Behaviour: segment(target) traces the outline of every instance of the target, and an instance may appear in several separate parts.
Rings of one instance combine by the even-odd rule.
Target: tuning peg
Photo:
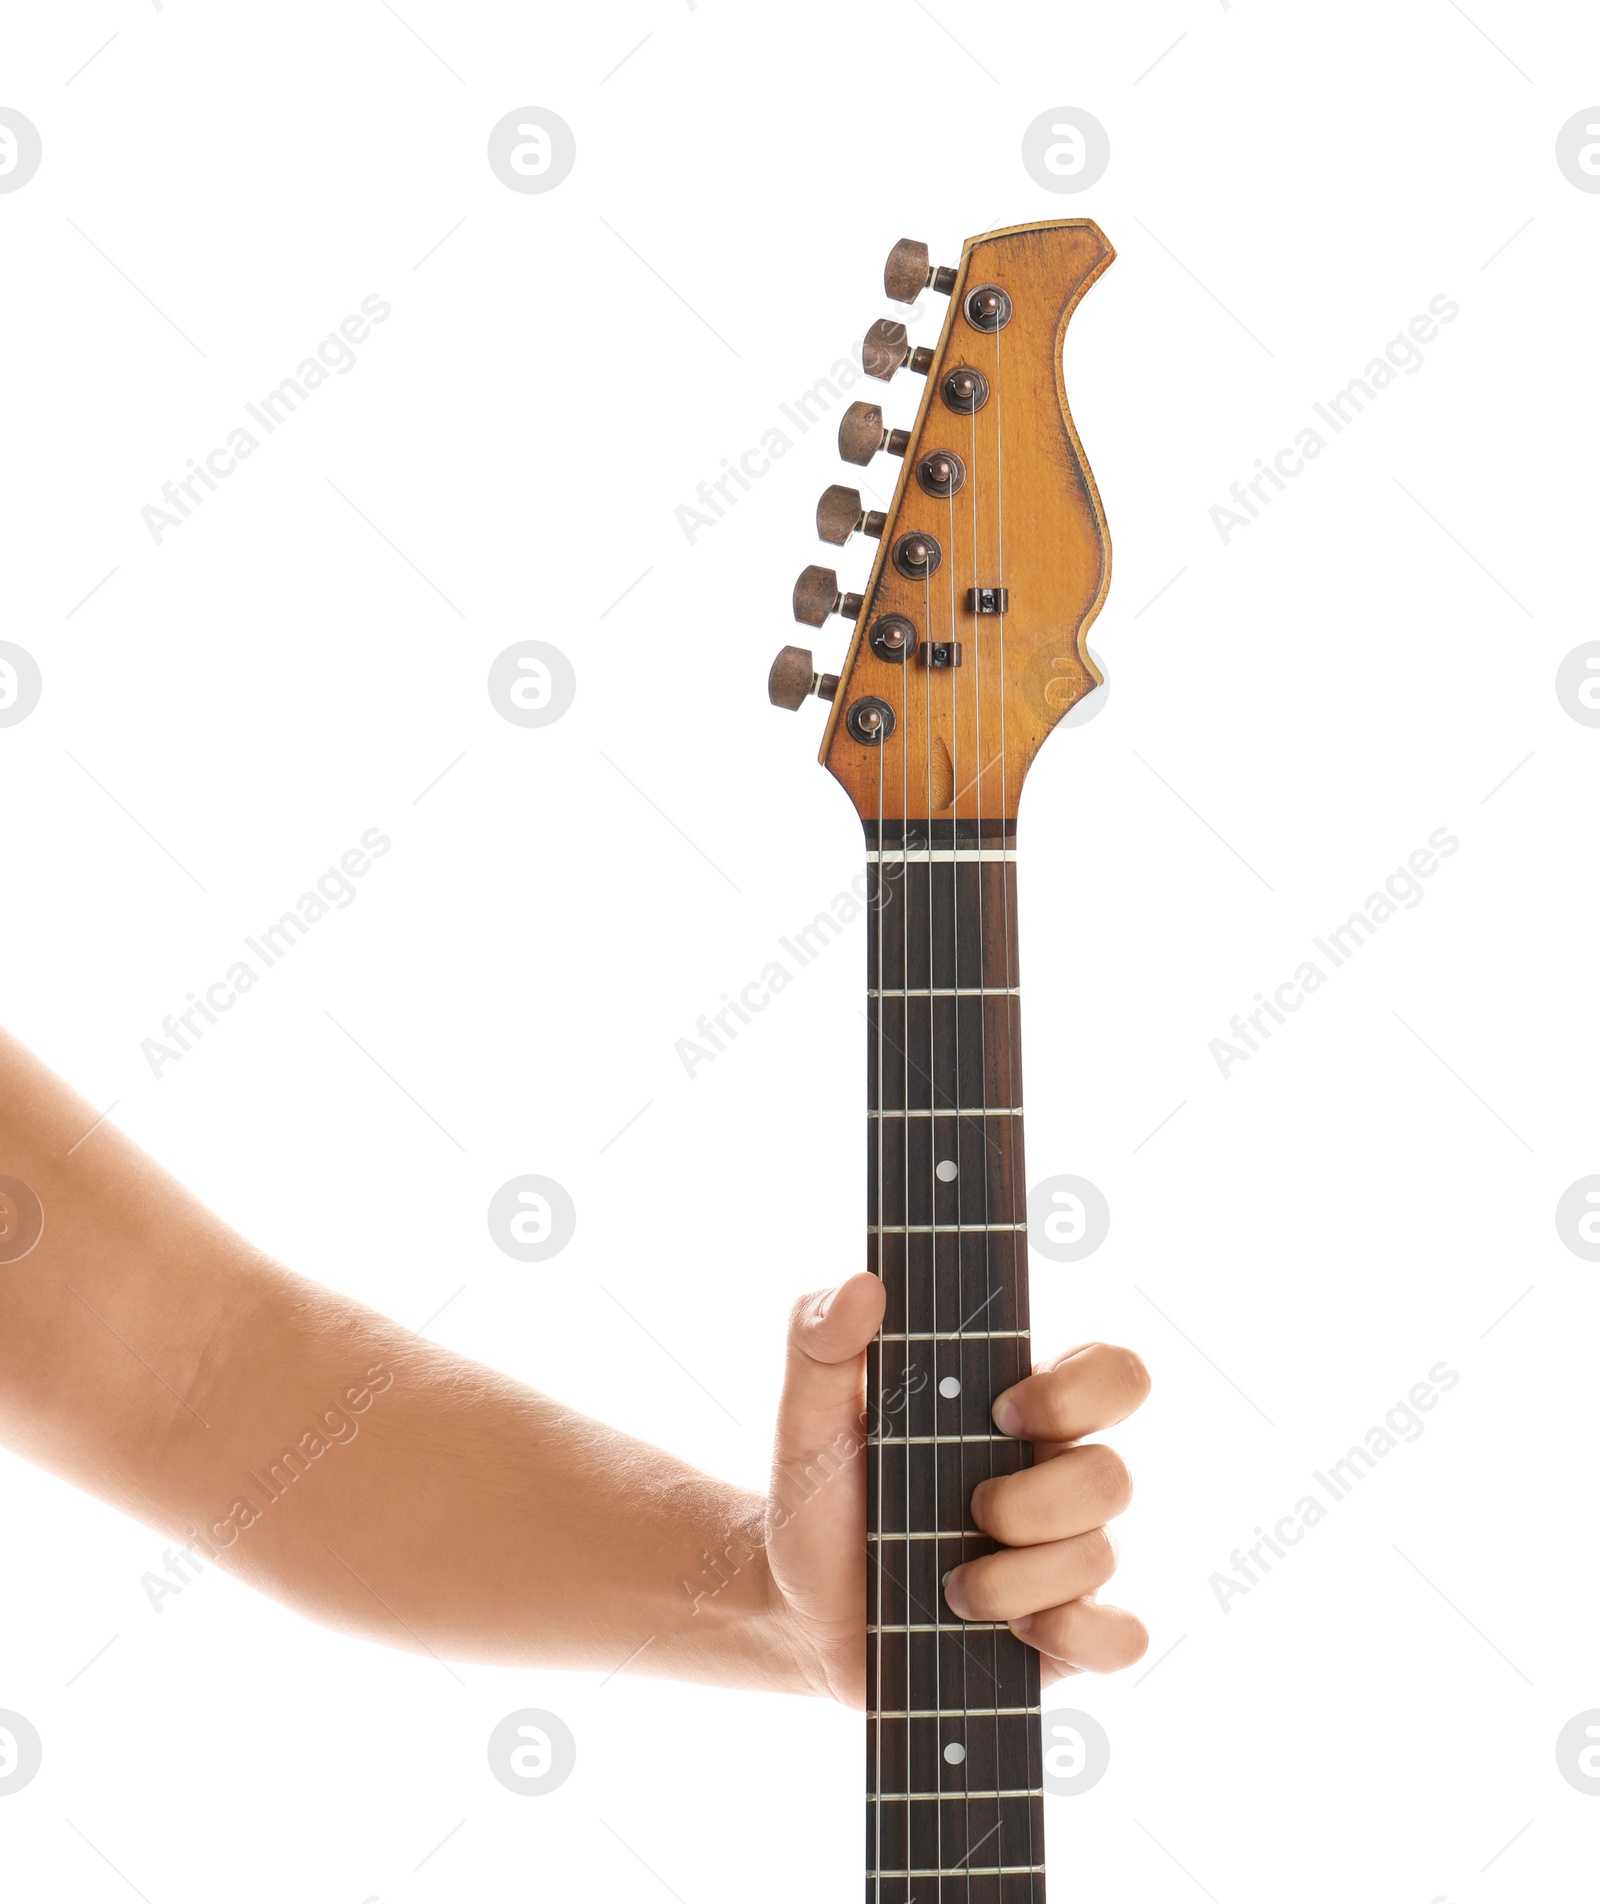
[[[866,466],[880,449],[888,449],[891,453],[903,456],[909,447],[911,434],[903,429],[886,429],[880,405],[856,402],[851,404],[841,417],[838,433],[839,454],[843,460],[859,466]]]
[[[835,571],[809,564],[796,580],[792,596],[793,614],[796,621],[815,627],[821,627],[830,613],[840,613],[853,621],[859,616],[863,602],[862,595],[841,593]]]
[[[837,675],[815,673],[812,652],[795,646],[787,645],[780,649],[771,666],[768,682],[769,699],[773,705],[793,711],[797,710],[808,696],[814,693],[821,699],[832,701],[839,685]]]
[[[838,485],[833,485],[824,491],[817,504],[816,523],[819,539],[842,546],[858,529],[873,537],[881,537],[886,523],[886,516],[881,511],[864,511],[858,490]]]
[[[884,270],[885,293],[895,302],[914,303],[922,290],[930,287],[947,296],[954,290],[957,274],[954,267],[931,267],[928,246],[918,241],[902,239],[889,251]]]
[[[911,347],[908,342],[906,326],[898,320],[878,319],[867,331],[861,347],[861,360],[865,374],[877,380],[889,382],[899,368],[908,365],[919,374],[927,375],[932,366],[935,353],[927,347]]]

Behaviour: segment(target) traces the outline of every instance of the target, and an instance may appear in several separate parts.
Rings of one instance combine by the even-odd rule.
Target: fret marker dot
[[[966,1756],[966,1749],[960,1742],[953,1742],[945,1746],[943,1756],[946,1762],[952,1765],[962,1764]]]
[[[953,1376],[946,1376],[939,1382],[939,1392],[945,1399],[953,1399],[961,1393],[961,1384],[959,1379]]]
[[[957,1178],[959,1171],[957,1163],[949,1158],[941,1161],[936,1165],[935,1174],[939,1181],[946,1183],[952,1182]]]

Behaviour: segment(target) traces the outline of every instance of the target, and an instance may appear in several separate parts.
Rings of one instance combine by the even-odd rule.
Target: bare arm
[[[81,1144],[95,1111],[0,1031],[0,1441],[314,1618],[370,1638],[455,1658],[612,1669],[648,1641],[633,1670],[861,1700],[864,1648],[863,1463],[856,1459],[812,1500],[780,1482],[770,1504],[431,1343],[263,1258],[109,1125]],[[987,1483],[994,1533],[1020,1550],[970,1564],[952,1582],[952,1606],[969,1617],[1053,1620],[1061,1669],[1120,1664],[1144,1649],[1138,1622],[1091,1599],[1113,1564],[1101,1521],[1118,1510],[1116,1474],[1096,1452],[1091,1474]],[[848,1445],[862,1416],[865,1346],[879,1326],[881,1287],[859,1275],[827,1309],[818,1298],[797,1308],[778,1440],[779,1468],[799,1473],[820,1449]],[[1000,1425],[1038,1438],[1079,1436],[1119,1418],[1143,1398],[1143,1369],[1123,1351],[1101,1350],[1091,1375],[1037,1375],[1010,1392],[1023,1411]],[[28,1239],[33,1197],[44,1229],[26,1255],[9,1260]]]
[[[373,1638],[455,1657],[611,1667],[655,1632],[641,1667],[696,1678],[804,1687],[765,1612],[765,1575],[753,1568],[691,1616],[680,1578],[761,1524],[763,1502],[454,1354],[264,1259],[109,1125],[68,1156],[96,1113],[11,1039],[0,1033],[0,1173],[29,1185],[44,1209],[41,1240],[22,1260],[0,1268],[0,1437],[20,1452],[314,1617]]]

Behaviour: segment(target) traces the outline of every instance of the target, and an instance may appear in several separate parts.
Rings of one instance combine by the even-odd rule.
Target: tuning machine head
[[[884,290],[892,300],[908,304],[914,303],[923,289],[930,287],[947,296],[954,290],[957,274],[955,267],[932,267],[927,244],[903,238],[891,250],[884,266]]]
[[[813,694],[824,700],[832,701],[838,687],[838,676],[815,672],[812,652],[793,645],[787,645],[780,649],[771,666],[768,681],[769,700],[775,706],[796,712],[807,697]]]
[[[853,533],[860,531],[874,537],[881,537],[887,519],[882,511],[865,511],[859,492],[853,488],[840,485],[830,485],[819,498],[816,510],[816,525],[819,539],[837,545],[844,545]]]
[[[792,598],[794,620],[808,626],[821,627],[830,614],[838,613],[853,621],[860,615],[863,599],[859,594],[841,592],[835,572],[816,565],[807,565],[795,582]]]
[[[838,448],[842,460],[858,466],[866,466],[879,451],[885,449],[896,455],[905,455],[910,443],[910,433],[903,429],[890,429],[885,426],[881,405],[855,402],[841,416],[838,433]]]
[[[908,341],[906,326],[898,320],[885,318],[875,321],[864,337],[861,350],[861,360],[865,375],[888,383],[900,368],[908,366],[919,374],[926,375],[932,366],[935,353],[928,346],[912,347]]]

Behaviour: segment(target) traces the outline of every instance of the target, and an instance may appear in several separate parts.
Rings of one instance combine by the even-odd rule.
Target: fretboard
[[[994,1396],[1030,1371],[1013,823],[996,820],[870,825],[867,836],[872,914],[868,921],[869,1267],[883,1279],[889,1296],[883,1330],[869,1357],[867,1904],[1043,1904],[1044,1872],[1038,1658],[1001,1624],[962,1621],[945,1604],[941,1581],[953,1567],[992,1551],[994,1542],[972,1531],[968,1502],[977,1481],[1015,1471],[1031,1458],[1028,1446],[998,1434],[989,1415]]]

